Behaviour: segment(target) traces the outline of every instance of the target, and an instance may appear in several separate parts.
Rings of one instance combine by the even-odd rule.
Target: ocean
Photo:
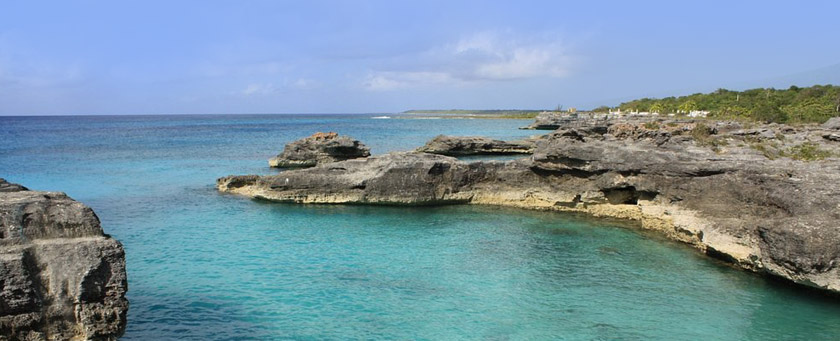
[[[729,267],[682,245],[629,228],[620,223],[558,213],[478,206],[396,207],[273,204],[217,193],[214,179],[231,174],[273,174],[266,160],[281,151],[284,144],[317,132],[333,131],[354,137],[371,147],[374,154],[415,149],[437,134],[488,136],[503,139],[523,138],[540,132],[520,130],[529,120],[455,119],[379,119],[374,115],[181,115],[149,116],[0,117],[0,176],[35,190],[62,191],[95,209],[106,232],[121,241],[126,249],[130,307],[124,340],[411,339],[442,340],[465,339],[516,340],[564,339],[695,340],[837,339],[840,334],[840,301]]]

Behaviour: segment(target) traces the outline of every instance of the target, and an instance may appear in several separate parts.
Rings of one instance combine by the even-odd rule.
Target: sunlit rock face
[[[320,133],[286,144],[284,151],[280,154],[269,160],[269,166],[278,168],[311,167],[320,164],[326,163],[366,157],[370,156],[370,149],[359,141],[347,136],[343,136],[332,132],[328,133]]]

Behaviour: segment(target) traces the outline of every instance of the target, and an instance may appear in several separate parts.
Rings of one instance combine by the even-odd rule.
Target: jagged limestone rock
[[[530,141],[505,141],[492,139],[484,137],[470,136],[463,137],[439,135],[428,142],[416,151],[436,154],[453,156],[472,155],[513,154],[528,154],[533,152],[534,143]]]
[[[23,187],[0,180],[0,339],[23,340],[114,340],[124,333],[128,303],[125,294],[127,290],[124,249],[119,242],[104,234],[97,217],[91,209],[59,192],[30,191]]]
[[[370,156],[370,149],[358,141],[347,136],[342,136],[330,131],[330,133],[316,133],[311,136],[293,142],[286,145],[282,153],[269,160],[269,165],[272,167],[282,168],[301,167],[311,167],[319,164],[358,158],[362,158]]]

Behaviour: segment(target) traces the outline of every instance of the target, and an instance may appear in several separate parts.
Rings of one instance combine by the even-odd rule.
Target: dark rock
[[[775,139],[776,133],[772,129],[768,128],[757,128],[753,129],[749,129],[739,130],[731,132],[732,135],[740,137],[750,137],[756,139]]]
[[[286,168],[293,167],[311,167],[320,164],[358,158],[362,158],[370,156],[370,149],[358,141],[346,136],[341,136],[335,133],[332,132],[328,133],[316,133],[309,137],[295,141],[286,145],[283,152],[275,157],[269,160],[269,166],[274,167]]]
[[[827,140],[836,142],[840,142],[840,134],[836,133],[831,133],[833,134],[825,134],[824,133],[823,138]]]
[[[127,288],[124,251],[120,243],[104,234],[97,217],[90,208],[58,192],[29,191],[20,186],[0,180],[0,216],[0,338],[35,340],[47,339],[64,340],[75,339],[98,340],[114,340],[124,333],[128,303],[125,296]]]
[[[0,177],[0,192],[14,192],[19,191],[28,190],[27,188],[17,184],[9,183],[4,179]]]
[[[464,201],[466,200],[450,198],[455,184],[468,167],[453,157],[423,153],[394,153],[386,155],[345,161],[322,165],[314,168],[287,171],[275,177],[233,176],[218,179],[217,185],[227,191],[233,192],[257,188],[266,190],[270,193],[283,193],[283,196],[271,196],[271,200],[287,202],[348,202],[394,204],[427,204]],[[240,185],[249,182],[254,183],[250,185]],[[259,193],[254,193],[256,197],[260,197]]]
[[[416,151],[436,154],[453,156],[470,155],[514,154],[528,154],[532,152],[534,147],[533,142],[527,141],[506,141],[496,140],[484,137],[461,137],[440,135],[426,143],[427,144]]]

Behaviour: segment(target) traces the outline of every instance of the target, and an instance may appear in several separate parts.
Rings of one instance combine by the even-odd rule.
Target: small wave
[[[392,117],[388,116],[376,116],[372,117],[372,119],[389,119]]]

